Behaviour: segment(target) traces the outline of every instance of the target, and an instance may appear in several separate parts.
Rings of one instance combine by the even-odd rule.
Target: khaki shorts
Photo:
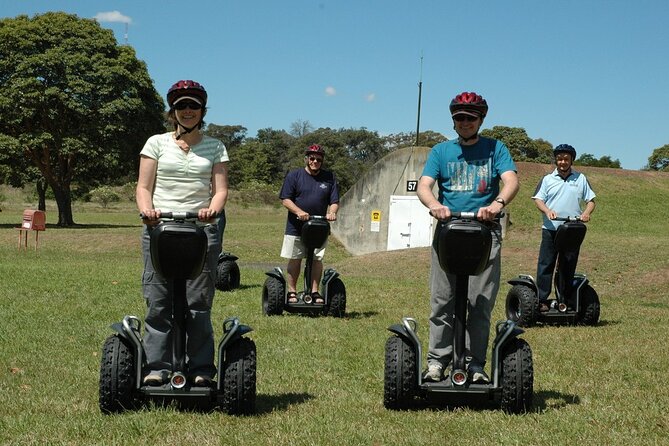
[[[306,250],[300,236],[284,235],[283,243],[280,256],[283,258],[292,259],[299,259],[306,258],[307,254]],[[325,252],[325,248],[327,245],[327,240],[322,248],[314,251],[314,258],[318,260],[322,260]]]

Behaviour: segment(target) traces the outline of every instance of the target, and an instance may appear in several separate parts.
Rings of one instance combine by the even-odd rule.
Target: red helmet
[[[487,115],[488,107],[486,100],[481,96],[473,92],[463,92],[455,97],[451,102],[449,107],[452,115],[461,113],[479,116],[483,118]]]
[[[195,100],[205,107],[207,102],[207,93],[204,87],[197,82],[190,80],[180,80],[171,86],[167,94],[167,101],[170,108],[172,108],[174,104],[179,98],[188,97]]]
[[[305,155],[314,154],[319,154],[323,156],[325,155],[325,151],[324,150],[320,145],[314,144],[310,146],[305,150]]]

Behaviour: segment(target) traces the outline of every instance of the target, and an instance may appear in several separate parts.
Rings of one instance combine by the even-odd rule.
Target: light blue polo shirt
[[[573,170],[567,178],[563,179],[559,174],[557,168],[553,172],[543,177],[537,186],[535,193],[532,199],[538,199],[544,202],[548,208],[554,210],[558,215],[558,217],[576,217],[582,214],[581,203],[586,203],[594,199],[596,196],[587,179],[582,173]],[[551,220],[543,213],[543,223],[542,228],[555,231],[564,222]]]

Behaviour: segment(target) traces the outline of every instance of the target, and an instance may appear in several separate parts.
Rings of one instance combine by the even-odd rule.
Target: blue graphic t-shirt
[[[422,175],[434,178],[439,186],[439,202],[454,211],[465,212],[475,212],[481,207],[489,205],[499,194],[499,186],[501,174],[508,171],[516,171],[516,167],[505,144],[498,140],[483,137],[479,137],[479,141],[475,144],[470,146],[461,146],[457,139],[440,143],[434,146],[428,156]]]

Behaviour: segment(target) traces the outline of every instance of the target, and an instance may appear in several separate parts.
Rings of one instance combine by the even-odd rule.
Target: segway
[[[111,326],[115,333],[106,339],[102,352],[99,388],[99,403],[102,413],[118,413],[136,408],[143,402],[153,401],[162,404],[173,401],[183,407],[206,409],[217,408],[231,414],[249,414],[255,410],[256,390],[256,347],[254,341],[244,336],[252,330],[249,326],[242,325],[237,318],[227,318],[223,324],[223,337],[218,346],[218,381],[206,386],[198,386],[187,379],[185,323],[188,311],[186,299],[186,282],[200,275],[205,262],[207,250],[207,237],[202,228],[195,224],[197,213],[191,212],[178,213],[163,212],[160,221],[150,234],[150,253],[155,271],[166,279],[173,279],[174,289],[172,331],[173,362],[169,382],[162,385],[144,385],[142,381],[145,358],[141,335],[141,322],[136,316],[125,316],[122,321]]]
[[[560,217],[553,220],[566,222],[558,227],[555,237],[555,246],[558,253],[554,278],[555,299],[549,300],[549,310],[545,312],[539,311],[539,304],[537,288],[535,280],[531,275],[521,275],[507,282],[513,286],[507,294],[506,303],[506,311],[507,317],[523,327],[529,327],[539,323],[555,325],[597,325],[600,315],[600,302],[597,293],[590,285],[586,275],[575,273],[572,278],[560,278],[559,272],[559,265],[565,254],[579,249],[585,237],[586,231],[586,225],[577,217]],[[571,293],[565,293],[563,289],[565,283],[571,282]]]
[[[222,251],[218,257],[217,272],[215,286],[218,290],[226,292],[239,288],[240,284],[240,270],[238,264],[235,262],[240,258],[227,251]],[[223,243],[223,236],[226,224],[226,218],[225,209],[220,213],[218,225],[221,244]]]
[[[437,251],[440,265],[443,270],[456,276],[455,301],[455,316],[453,324],[453,354],[452,371],[440,382],[424,382],[421,372],[422,348],[417,334],[418,325],[415,319],[406,317],[402,319],[402,323],[393,325],[388,328],[394,335],[387,340],[385,348],[384,387],[384,406],[389,409],[399,410],[413,408],[420,402],[458,406],[494,405],[510,413],[521,413],[531,408],[533,395],[533,362],[531,349],[527,342],[517,336],[524,332],[511,320],[496,323],[496,335],[492,345],[491,370],[491,383],[470,383],[467,379],[465,347],[469,276],[475,276],[485,269],[490,253],[492,242],[492,231],[485,225],[477,221],[475,213],[454,212],[449,222],[439,222],[440,230],[437,240]]]
[[[288,302],[286,282],[282,269],[278,267],[266,272],[267,278],[263,286],[262,301],[264,315],[281,315],[284,310],[293,313],[307,313],[313,315],[323,315],[337,317],[344,317],[346,307],[346,290],[344,284],[339,277],[339,273],[331,268],[325,269],[321,283],[321,293],[324,303],[316,303],[311,294],[312,270],[312,264],[314,257],[314,251],[321,248],[325,243],[330,233],[330,224],[324,216],[310,216],[308,220],[302,225],[301,238],[307,252],[304,270],[304,290],[297,293],[297,302]]]

